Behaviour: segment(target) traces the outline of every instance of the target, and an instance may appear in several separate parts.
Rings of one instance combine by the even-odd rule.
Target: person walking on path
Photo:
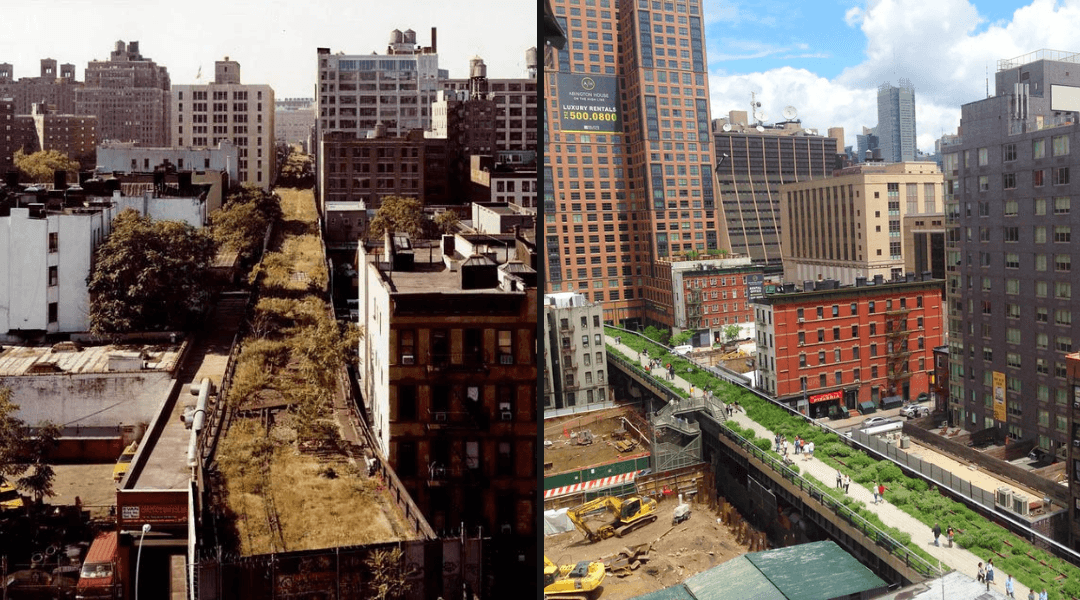
[[[936,522],[932,530],[934,537],[934,545],[940,547],[939,538],[941,534],[941,529],[939,524]]]
[[[977,582],[985,582],[985,572],[982,561],[978,563]]]
[[[1044,589],[1040,592],[1039,599],[1040,600],[1049,600],[1048,598],[1048,594],[1045,588],[1042,588]]]
[[[878,485],[878,496],[881,501],[884,502],[884,493],[886,489],[884,485],[880,483]]]
[[[990,558],[987,563],[985,579],[986,583],[986,588],[989,592],[989,586],[994,583],[994,571],[993,562]]]
[[[1008,573],[1005,585],[1006,593],[1007,597],[1015,600],[1014,591],[1014,585],[1012,576]]]
[[[1034,591],[1033,589],[1029,589],[1028,600],[1036,600],[1036,596]]]
[[[836,486],[839,490],[840,489],[842,488],[843,477],[839,469],[838,469],[836,473]]]
[[[876,505],[878,502],[878,485],[876,482],[872,488],[872,492],[874,497],[873,502]]]
[[[947,536],[949,544],[949,547],[952,548],[953,547],[954,537],[954,530],[950,525],[947,529]]]
[[[845,475],[844,484],[844,491],[846,494],[849,493],[849,489],[851,481],[851,479],[850,475]]]

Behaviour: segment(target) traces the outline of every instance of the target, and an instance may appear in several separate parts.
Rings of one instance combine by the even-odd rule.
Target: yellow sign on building
[[[998,421],[1005,421],[1007,413],[1006,408],[1006,377],[1004,373],[994,371],[993,375],[994,419]]]

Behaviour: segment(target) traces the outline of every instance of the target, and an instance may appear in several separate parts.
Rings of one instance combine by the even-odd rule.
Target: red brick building
[[[876,281],[869,284],[861,277],[853,287],[839,287],[834,280],[811,282],[808,290],[795,291],[793,284],[782,287],[781,292],[767,295],[755,302],[758,345],[759,389],[815,418],[828,415],[831,411],[867,408],[870,402],[876,407],[903,399],[915,399],[920,393],[928,392],[934,365],[933,349],[943,344],[943,280],[916,281],[910,274],[906,280],[891,282]]]
[[[708,332],[709,344],[723,342],[723,329],[729,325],[738,325],[748,338],[753,335],[750,324],[754,322],[754,310],[751,304],[751,296],[760,296],[763,288],[763,271],[761,267],[752,265],[748,256],[742,259],[719,259],[670,263],[675,305],[675,332],[685,330]]]

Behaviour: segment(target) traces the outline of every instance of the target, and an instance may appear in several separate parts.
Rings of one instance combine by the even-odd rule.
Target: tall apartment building
[[[83,83],[75,81],[75,66],[69,63],[61,64],[58,74],[56,60],[47,58],[40,61],[40,75],[36,77],[25,77],[14,80],[12,64],[0,62],[0,98],[9,97],[14,100],[16,114],[27,115],[31,113],[34,104],[44,104],[51,110],[60,114],[75,114],[75,90],[82,87]]]
[[[349,133],[356,137],[364,137],[380,123],[385,126],[387,135],[402,136],[412,129],[431,129],[431,107],[438,89],[440,76],[436,43],[436,30],[432,27],[431,46],[421,47],[416,44],[416,35],[411,29],[404,32],[395,29],[391,32],[386,54],[348,55],[343,53],[331,54],[328,48],[317,48],[317,82],[315,103],[317,118],[317,136],[339,131]]]
[[[928,389],[935,366],[933,352],[944,340],[943,313],[943,280],[917,281],[913,274],[890,283],[879,276],[871,282],[860,278],[854,287],[840,287],[835,280],[808,282],[801,291],[787,283],[781,292],[766,295],[755,303],[757,329],[759,381],[757,387],[767,394],[815,418],[826,416],[831,412],[861,409],[864,403],[871,402],[876,407],[889,398],[913,399]]]
[[[1071,177],[1072,167],[1080,165],[1076,112],[1080,107],[1070,102],[1069,91],[1080,84],[1080,65],[1074,55],[1042,50],[1013,59],[998,61],[993,97],[962,105],[962,141],[943,150],[946,170],[954,173],[954,195],[948,199],[947,212],[951,228],[946,242],[949,304],[950,413],[954,421],[973,431],[997,426],[1013,439],[1036,440],[1040,448],[1063,456],[1073,437],[1068,429],[1071,395],[1067,380],[1066,355],[1077,348],[1072,313],[1080,314],[1080,293],[1073,295],[1072,257],[1078,255],[1070,235],[1073,227],[1080,227],[1080,211],[1071,210],[1071,198],[1080,195],[1080,178]]]
[[[537,112],[538,108],[536,69],[536,48],[532,47],[525,51],[527,68],[532,75],[530,78],[495,78],[486,80],[486,91],[495,105],[495,112],[493,117],[495,137],[495,148],[500,151],[536,151]],[[465,79],[445,79],[440,82],[441,89],[449,91],[471,90],[472,85],[471,76]],[[478,60],[483,61],[478,57],[474,61]]]
[[[367,331],[361,342],[359,371],[372,428],[385,456],[435,531],[449,532],[463,526],[473,533],[479,527],[493,539],[493,566],[514,582],[534,576],[537,562],[535,523],[536,518],[537,320],[536,273],[516,236],[456,235],[413,248],[407,237],[387,235],[382,244],[362,244],[358,253],[360,322]],[[508,589],[497,597],[514,597]]]
[[[90,115],[57,114],[44,104],[33,104],[31,114],[37,139],[37,148],[58,151],[79,162],[80,170],[94,170],[96,166],[96,151],[98,140],[98,117]]]
[[[230,142],[238,148],[238,178],[241,183],[249,183],[268,190],[276,177],[275,122],[274,90],[267,84],[241,84],[240,64],[226,57],[221,61],[215,61],[215,81],[209,84],[173,86],[171,93],[171,131],[176,147],[214,148],[223,142]]]
[[[859,277],[871,278],[879,274],[889,280],[904,272],[905,256],[903,229],[904,218],[909,215],[940,215],[943,190],[943,175],[934,162],[908,162],[890,164],[864,163],[836,171],[832,177],[782,185],[780,189],[780,207],[784,254],[784,278],[788,281],[835,279],[850,286]]]
[[[670,271],[653,265],[683,255],[728,249],[719,237],[721,229],[714,194],[713,171],[715,163],[709,116],[707,74],[701,4],[698,0],[667,2],[630,1],[619,4],[617,10],[607,3],[585,8],[568,0],[552,1],[556,21],[565,31],[568,42],[560,51],[549,45],[551,69],[545,69],[545,89],[555,108],[545,112],[544,189],[548,292],[577,291],[604,305],[604,320],[631,327],[652,323],[670,326],[675,322]]]
[[[780,202],[779,186],[787,183],[823,178],[842,165],[838,163],[837,154],[842,148],[842,129],[838,131],[841,139],[807,134],[798,122],[758,128],[748,122],[746,111],[731,111],[726,119],[717,119],[713,131],[718,161],[716,173],[722,215],[719,220],[720,236],[734,254],[748,255],[757,264],[778,268],[782,265]]]
[[[170,128],[170,79],[166,68],[141,55],[137,40],[126,44],[122,41],[117,41],[108,61],[90,61],[85,71],[85,86],[75,90],[75,104],[73,114],[97,116],[99,137],[102,141],[132,142],[141,146],[163,147],[171,145]]]
[[[611,398],[606,378],[607,369],[601,306],[574,292],[564,292],[544,295],[544,406],[545,416],[591,410],[605,406]]]
[[[917,147],[916,141],[915,94],[913,85],[906,79],[899,79],[899,88],[885,82],[878,88],[878,123],[875,131],[882,153],[881,158],[886,162],[900,162],[916,160]]]

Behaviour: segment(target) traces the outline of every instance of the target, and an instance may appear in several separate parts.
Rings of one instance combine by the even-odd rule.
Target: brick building
[[[42,150],[53,150],[64,154],[70,158],[79,162],[79,169],[85,171],[96,169],[96,151],[98,140],[98,117],[91,115],[58,114],[48,109],[46,104],[33,104],[31,114],[37,138],[37,147]]]
[[[696,345],[709,345],[725,341],[724,330],[728,325],[739,325],[740,331],[739,338],[753,336],[754,309],[751,305],[751,297],[761,295],[764,276],[761,265],[753,265],[750,256],[732,258],[666,263],[671,267],[675,306],[675,333],[685,329],[704,332],[707,336],[698,339]]]
[[[534,571],[536,563],[537,353],[537,297],[531,245],[514,235],[458,235],[412,247],[407,236],[387,236],[381,244],[361,244],[359,252],[359,320],[366,333],[361,342],[359,372],[366,409],[377,441],[412,498],[436,531],[450,533],[464,526],[474,535],[478,527],[493,538],[494,567],[514,577]]]
[[[403,137],[386,137],[381,126],[371,138],[355,138],[350,132],[332,132],[324,135],[317,151],[320,156],[317,175],[319,208],[324,215],[328,203],[363,202],[368,210],[378,209],[384,196],[400,196],[418,198],[426,204],[447,204],[447,173],[446,140],[425,138],[422,130],[413,130]]]
[[[137,40],[126,44],[122,41],[117,41],[108,61],[90,61],[85,71],[85,86],[76,88],[73,114],[97,115],[100,140],[132,142],[139,146],[163,147],[171,145],[170,129],[170,78],[166,68],[141,55]]]
[[[916,281],[912,274],[904,280],[885,282],[880,277],[869,283],[860,278],[854,287],[839,287],[834,279],[811,282],[800,292],[789,283],[778,293],[768,294],[756,302],[759,381],[757,387],[764,392],[815,417],[825,416],[834,410],[853,410],[868,402],[878,406],[887,398],[915,399],[920,393],[929,392],[930,375],[934,372],[933,350],[944,342],[943,315],[944,282],[940,280]]]
[[[40,61],[40,75],[36,77],[24,77],[14,80],[12,65],[8,63],[0,63],[0,98],[10,98],[14,99],[16,115],[29,115],[34,104],[43,103],[56,113],[71,114],[75,112],[75,90],[81,88],[83,83],[75,81],[75,66],[69,63],[61,64],[57,74],[57,60],[47,58]]]

